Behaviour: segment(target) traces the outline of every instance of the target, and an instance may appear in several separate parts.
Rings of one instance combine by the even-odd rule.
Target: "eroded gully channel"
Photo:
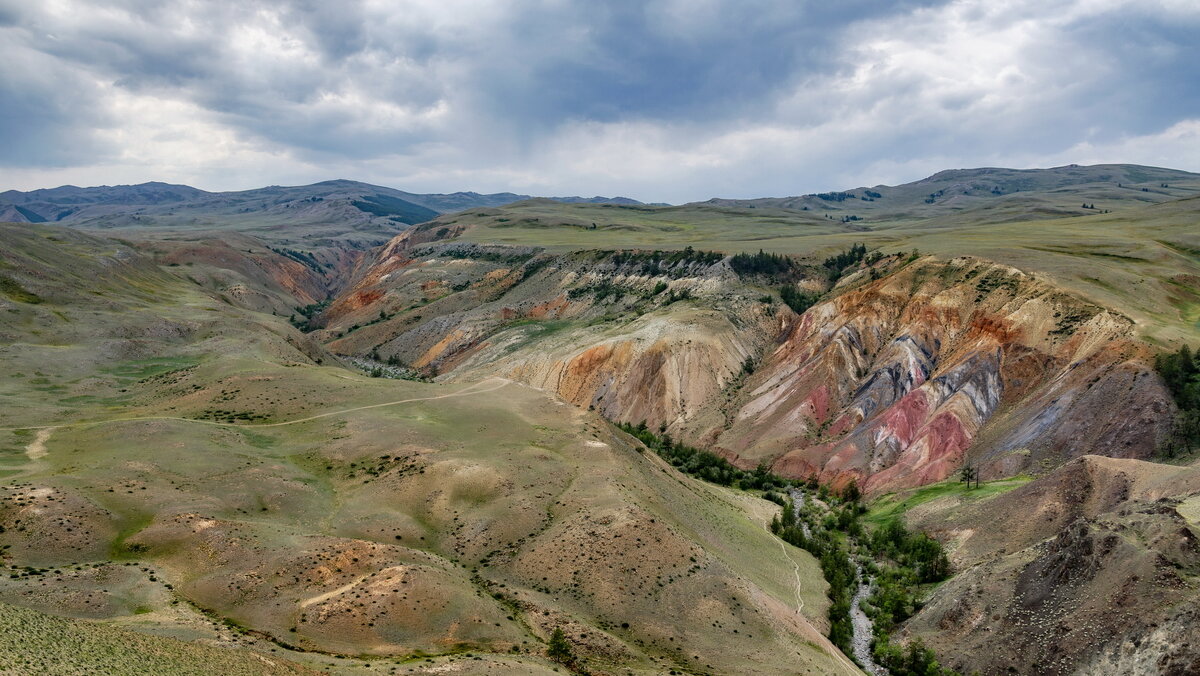
[[[852,600],[850,610],[852,629],[852,653],[855,660],[865,672],[874,676],[889,676],[891,672],[874,662],[871,650],[871,643],[873,635],[873,623],[861,608],[862,602],[870,596],[874,589],[874,579],[865,576],[861,565],[855,562],[857,588]],[[800,518],[799,512],[803,507],[806,494],[802,491],[794,489],[790,492],[793,503],[794,514],[804,530],[806,538],[810,536],[807,525]],[[852,551],[857,551],[857,543],[852,542]]]

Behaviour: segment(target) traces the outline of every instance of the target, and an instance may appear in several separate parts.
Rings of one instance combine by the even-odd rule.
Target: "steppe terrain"
[[[425,196],[347,182],[218,194],[168,184],[1,194],[0,260],[0,551],[7,574],[0,581],[0,672],[257,673],[862,673],[836,635],[842,593],[835,563],[776,536],[781,503],[827,515],[822,526],[860,569],[884,582],[907,554],[881,558],[871,539],[897,520],[940,541],[951,569],[906,587],[916,601],[895,619],[894,643],[929,646],[943,667],[963,673],[1193,673],[1200,668],[1200,636],[1196,636],[1200,475],[1191,452],[1163,454],[1177,436],[1180,404],[1156,366],[1156,354],[1200,342],[1200,175],[1131,165],[947,171],[911,184],[794,197],[663,206],[473,195]],[[978,489],[959,482],[964,467],[978,473]],[[557,629],[574,656],[555,655]],[[880,596],[869,596],[866,610],[878,622]]]

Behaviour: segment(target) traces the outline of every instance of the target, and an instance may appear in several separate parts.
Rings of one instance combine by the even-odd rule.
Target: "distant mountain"
[[[779,198],[733,199],[714,198],[697,204],[730,207],[787,209],[819,212],[838,219],[854,217],[874,221],[881,219],[929,219],[950,212],[987,209],[989,213],[983,219],[990,221],[1058,217],[1115,208],[1132,203],[1150,203],[1178,199],[1200,181],[1200,174],[1177,170],[1128,164],[1072,165],[1042,169],[981,168],[946,170],[917,181],[896,186],[881,185]]]
[[[210,193],[190,186],[157,182],[150,182],[137,185],[105,186],[85,188],[69,185],[48,189],[39,189],[26,192],[11,190],[0,193],[0,203],[24,205],[42,203],[49,203],[66,206],[73,205],[114,204],[157,204],[182,202],[199,198]]]
[[[568,197],[551,197],[547,199],[563,203],[594,204],[639,205],[645,204],[640,201],[625,197],[608,197],[596,196],[587,198],[576,196],[570,196]],[[527,199],[530,197],[524,197],[521,199]]]
[[[106,225],[115,218],[136,214],[143,217],[188,215],[195,217],[233,212],[237,214],[261,213],[268,214],[297,209],[311,214],[347,204],[369,216],[387,218],[395,222],[411,224],[427,221],[441,214],[479,207],[496,207],[527,199],[531,196],[511,193],[482,194],[473,192],[459,192],[447,194],[419,194],[348,180],[330,180],[309,185],[292,187],[274,186],[243,191],[209,192],[188,186],[154,182],[135,185],[84,187],[68,186],[24,192],[11,190],[0,193],[0,221],[21,222],[67,222]],[[604,203],[635,205],[642,203],[625,197],[573,197],[548,198],[565,203]]]
[[[50,222],[67,220],[80,213],[113,207],[142,206],[184,203],[202,198],[210,193],[184,185],[177,185],[158,182],[127,186],[105,186],[85,188],[69,185],[51,189],[41,189],[25,192],[11,190],[0,193],[0,219],[15,222]]]

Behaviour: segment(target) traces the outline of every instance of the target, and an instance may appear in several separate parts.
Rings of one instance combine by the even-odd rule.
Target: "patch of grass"
[[[101,624],[52,616],[33,610],[2,604],[0,608],[0,667],[6,673],[82,675],[103,673],[116,675],[158,673],[199,675],[208,673],[237,674],[307,674],[315,672],[273,656],[270,662],[246,651],[233,650],[182,641],[172,638],[147,635]]]
[[[0,275],[0,292],[7,296],[14,301],[30,304],[39,304],[43,302],[40,297],[25,289],[18,283],[9,277],[4,275]]]
[[[172,357],[162,357],[128,361],[119,364],[108,369],[109,373],[119,378],[125,379],[140,380],[165,373],[195,366],[200,362],[196,359],[188,356],[176,356]]]
[[[246,442],[253,447],[265,450],[278,446],[280,442],[277,438],[268,435],[255,432],[249,430],[243,429],[241,433]]]
[[[980,500],[1007,492],[1032,481],[1033,477],[1023,475],[994,481],[981,483],[978,488],[967,488],[963,481],[949,480],[925,486],[914,490],[888,494],[877,499],[870,507],[864,517],[864,521],[871,525],[880,526],[899,517],[912,508],[943,497],[956,496],[964,500]]]

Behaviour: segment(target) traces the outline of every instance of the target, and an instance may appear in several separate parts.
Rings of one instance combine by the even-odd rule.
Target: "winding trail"
[[[122,422],[169,420],[223,427],[242,428],[266,428],[286,426],[359,411],[393,406],[408,403],[460,397],[491,392],[516,383],[505,378],[494,377],[466,387],[456,392],[429,397],[412,398],[356,407],[328,412],[288,421],[271,423],[229,423],[174,416],[150,416],[117,418],[40,426],[25,426],[0,428],[1,431],[40,430],[36,439],[26,450],[32,459],[36,444],[41,441],[41,454],[45,456],[44,443],[54,429],[71,427],[94,426]],[[500,381],[493,386],[485,389],[475,389],[491,381]]]
[[[796,584],[794,590],[796,601],[796,613],[801,615],[805,604],[802,597],[802,583],[799,565],[788,551],[785,541],[770,531],[768,527],[764,525],[764,529],[768,531],[780,547],[783,555],[793,565]],[[860,669],[843,655],[844,654],[835,646],[827,641],[830,656],[834,658],[839,666],[855,676],[861,674]],[[798,516],[799,510],[803,507],[805,497],[802,491],[794,489],[791,492],[794,513]]]
[[[779,537],[772,534],[775,538],[781,549],[785,557],[793,564],[796,583],[795,586],[795,595],[797,603],[796,612],[801,613],[804,606],[804,602],[802,596],[802,585],[799,566],[795,559],[788,554],[787,547],[784,541]],[[794,490],[790,493],[793,500],[793,514],[798,515],[799,511],[803,505],[804,496],[802,492]]]
[[[796,607],[796,613],[801,614],[804,607],[804,603],[801,592],[802,588],[799,565],[792,556],[788,553],[786,545],[782,539],[772,534],[778,545],[779,545],[784,556],[794,566],[795,586],[794,591],[797,604]]]
[[[374,573],[369,573],[360,576],[349,583],[330,591],[309,598],[299,602],[299,608],[305,608],[320,603],[345,593],[351,590],[367,579],[371,577]]]

